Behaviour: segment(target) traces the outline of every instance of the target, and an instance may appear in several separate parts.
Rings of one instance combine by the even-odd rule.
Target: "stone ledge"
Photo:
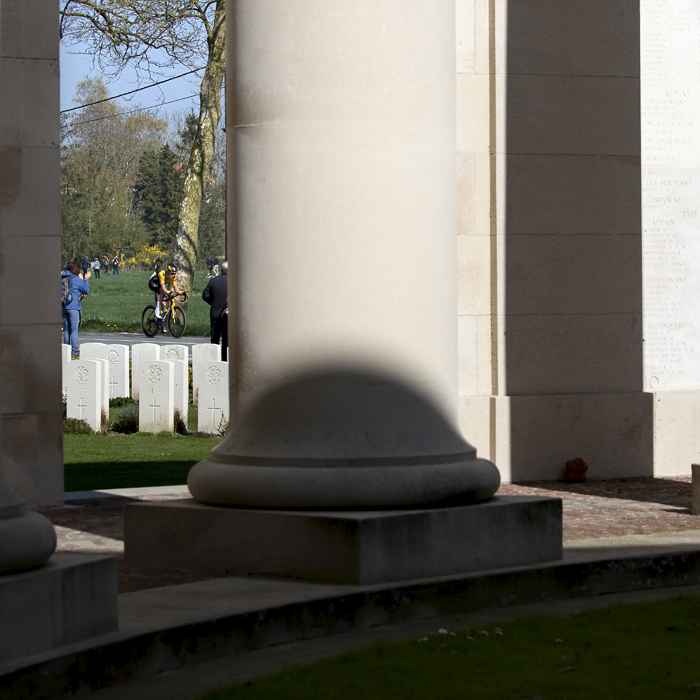
[[[610,546],[594,560],[565,552],[565,561],[437,579],[363,587],[305,583],[247,577],[228,578],[141,591],[120,596],[120,630],[109,635],[0,665],[0,700],[29,700],[67,697],[77,692],[92,690],[216,657],[260,649],[279,644],[340,633],[354,629],[537,602],[564,600],[628,591],[700,584],[700,543],[685,542],[664,552],[653,551],[657,547],[640,544],[634,556],[615,556],[616,547]]]
[[[130,504],[125,509],[125,562],[129,564],[236,574],[269,575],[302,580],[363,585],[426,578],[555,561],[562,557],[562,503],[560,499],[507,496],[468,506],[374,511],[292,511],[248,509],[204,505],[192,500]]]

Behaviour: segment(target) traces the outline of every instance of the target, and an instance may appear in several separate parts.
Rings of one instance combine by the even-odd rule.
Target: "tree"
[[[204,75],[200,87],[200,99],[197,127],[185,169],[183,193],[173,251],[182,264],[181,278],[183,288],[190,289],[197,255],[199,217],[205,189],[205,180],[214,156],[217,128],[221,118],[221,98],[225,64],[225,0],[61,0],[61,38],[71,42],[86,43],[101,65],[110,66],[117,75],[127,64],[132,64],[141,75],[150,77],[161,68],[178,64],[192,68],[205,59]]]
[[[200,209],[199,226],[199,238],[197,260],[201,266],[208,257],[225,256],[226,244],[226,143],[223,132],[216,137],[215,150],[209,170],[204,179],[204,192]],[[196,134],[198,119],[195,113],[187,113],[178,117],[177,138],[174,144],[175,153],[183,160],[187,158]]]
[[[134,187],[138,172],[138,164],[144,150],[156,150],[166,138],[168,125],[144,112],[126,115],[110,101],[104,101],[108,96],[108,90],[100,78],[82,81],[78,86],[75,103],[87,105],[96,102],[62,121],[61,171],[62,221],[62,255],[65,261],[86,254],[92,256],[119,250],[127,252],[144,243],[146,231],[134,209]]]
[[[159,151],[150,150],[143,153],[139,165],[139,174],[136,181],[135,190],[140,216],[149,233],[151,245],[156,245],[162,248],[172,248],[177,229],[179,211],[183,190],[182,166],[168,144],[164,144]]]

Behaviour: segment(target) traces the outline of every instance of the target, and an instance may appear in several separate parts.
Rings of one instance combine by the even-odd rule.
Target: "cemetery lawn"
[[[143,309],[153,302],[154,295],[146,286],[151,273],[147,271],[122,272],[118,275],[103,275],[97,280],[94,275],[89,280],[90,294],[83,299],[83,330],[97,332],[142,332],[141,319]],[[190,300],[187,310],[187,326],[185,335],[206,336],[210,334],[209,307],[201,298],[201,294],[209,280],[201,278],[206,273],[199,271],[195,273]]]
[[[685,596],[656,602],[620,605],[566,617],[533,617],[463,630],[445,630],[405,643],[382,643],[309,665],[293,667],[277,674],[202,695],[200,700],[314,700],[322,698],[337,700],[456,700],[495,700],[556,699],[577,700],[662,699],[700,696],[700,665],[696,656],[700,643],[700,596]]]
[[[175,485],[185,484],[187,473],[193,464],[208,457],[211,449],[219,443],[220,439],[205,438],[189,436],[159,436],[141,433],[125,435],[84,435],[64,434],[65,491],[71,491]]]

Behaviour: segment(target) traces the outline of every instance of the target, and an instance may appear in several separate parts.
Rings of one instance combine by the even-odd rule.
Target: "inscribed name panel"
[[[697,134],[700,122],[700,6],[695,0],[641,0],[642,219],[644,339],[644,388],[649,391],[699,389],[700,385],[700,275],[700,139]]]

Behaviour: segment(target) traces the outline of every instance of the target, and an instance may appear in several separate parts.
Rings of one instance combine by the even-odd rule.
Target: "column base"
[[[127,505],[125,515],[125,561],[130,564],[172,568],[204,570],[233,574],[270,575],[304,580],[363,585],[426,578],[552,561],[562,558],[562,504],[560,499],[505,496],[467,506],[423,509],[370,511],[289,511],[233,508],[203,505],[192,500]]]
[[[40,568],[20,573],[0,575],[0,663],[39,653],[111,632],[117,630],[117,582],[116,561],[115,557],[71,554],[54,554],[48,562]]]

